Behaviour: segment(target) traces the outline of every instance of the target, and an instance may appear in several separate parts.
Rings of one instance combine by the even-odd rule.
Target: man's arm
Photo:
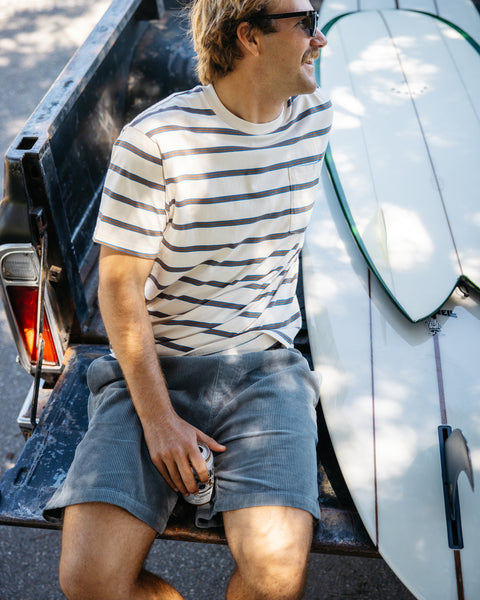
[[[198,488],[192,473],[191,466],[195,469],[201,481],[205,482],[209,479],[206,466],[198,448],[197,440],[204,442],[214,451],[224,451],[225,447],[178,417],[171,404],[168,392],[156,352],[153,331],[146,307],[144,295],[145,282],[153,265],[153,259],[141,258],[102,246],[99,267],[99,300],[101,312],[109,339],[120,365],[129,389],[134,406],[142,424],[146,442],[152,461],[170,486],[184,494],[197,492]]]

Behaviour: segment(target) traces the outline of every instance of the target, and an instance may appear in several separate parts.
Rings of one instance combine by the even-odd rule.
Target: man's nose
[[[315,32],[315,34],[311,39],[311,45],[322,48],[322,47],[326,46],[327,42],[327,38],[326,37],[321,31],[318,27]]]

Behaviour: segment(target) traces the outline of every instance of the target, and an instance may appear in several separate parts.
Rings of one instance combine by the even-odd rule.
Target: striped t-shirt
[[[294,97],[276,120],[263,124],[249,123],[230,113],[219,100],[212,86],[198,86],[192,90],[172,95],[145,111],[124,128],[114,146],[105,184],[94,238],[97,242],[130,254],[156,259],[145,288],[145,295],[159,355],[204,354],[231,351],[243,352],[264,349],[277,342],[290,347],[302,322],[295,294],[299,255],[315,197],[332,117],[331,103],[319,88],[314,94]]]

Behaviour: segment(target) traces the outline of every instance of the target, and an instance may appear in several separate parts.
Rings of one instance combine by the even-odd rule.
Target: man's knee
[[[59,566],[59,583],[62,591],[68,600],[92,600],[96,599],[106,600],[122,597],[121,591],[118,587],[123,579],[118,576],[118,572],[105,560],[97,560],[93,553],[83,551],[81,547],[72,552],[64,547],[62,551]]]
[[[100,591],[101,585],[98,585],[101,574],[99,567],[94,569],[89,556],[85,556],[79,551],[73,554],[67,551],[62,550],[59,567],[59,581],[62,591],[69,600],[79,600],[82,598],[94,598],[99,596],[94,596],[95,590]]]
[[[264,507],[257,513],[260,518],[250,530],[250,535],[239,534],[235,525],[231,531],[228,525],[232,518],[227,518],[227,527],[230,546],[237,565],[236,581],[233,585],[242,585],[250,590],[254,598],[274,598],[278,600],[293,600],[301,597],[304,588],[313,526],[312,517],[307,513],[293,509],[286,509],[286,513],[281,507]],[[242,527],[247,525],[241,516],[239,523]]]
[[[75,505],[67,508],[65,514],[59,573],[60,586],[66,597],[70,600],[100,599],[105,600],[128,597],[127,591],[135,584],[142,569],[143,563],[156,534],[146,525],[122,509],[107,504],[97,503],[88,503],[83,505]]]

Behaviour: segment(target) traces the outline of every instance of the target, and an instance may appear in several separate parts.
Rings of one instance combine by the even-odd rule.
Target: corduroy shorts
[[[214,455],[215,488],[211,503],[198,508],[197,526],[218,525],[218,516],[225,511],[256,506],[274,505],[296,507],[310,512],[315,518],[319,518],[316,453],[317,432],[315,407],[319,397],[318,380],[299,351],[288,349],[277,349],[260,352],[232,355],[166,357],[160,359],[172,402],[178,415],[226,446],[227,451]],[[44,513],[45,518],[52,521],[61,520],[64,506],[89,502],[105,502],[122,507],[160,533],[165,529],[169,517],[179,497],[166,483],[152,462],[144,440],[142,427],[132,403],[118,361],[112,356],[106,356],[93,361],[87,375],[90,389],[88,430],[78,447],[68,474],[46,507]]]

